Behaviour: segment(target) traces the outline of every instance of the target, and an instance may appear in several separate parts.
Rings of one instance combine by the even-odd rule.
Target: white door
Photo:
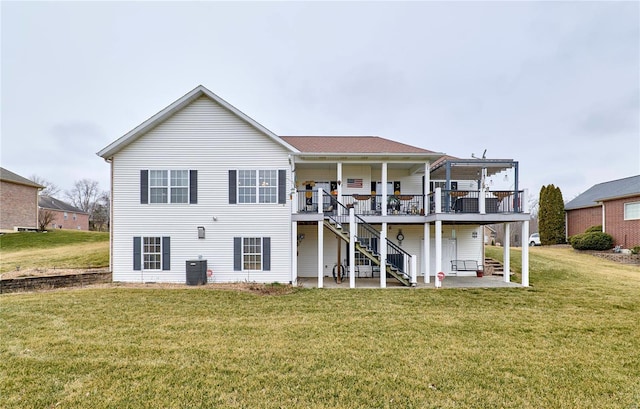
[[[450,276],[454,276],[457,275],[457,272],[451,269],[451,261],[456,259],[457,251],[457,238],[450,238],[448,239],[444,239],[442,243],[443,248],[442,251],[442,268],[445,273]]]

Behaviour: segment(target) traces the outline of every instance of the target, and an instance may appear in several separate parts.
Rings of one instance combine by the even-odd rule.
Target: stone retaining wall
[[[26,277],[0,280],[0,294],[24,291],[29,291],[50,289],[68,287],[82,287],[86,285],[112,282],[112,272],[86,272],[82,273],[54,276],[48,276]]]
[[[598,252],[594,252],[593,255],[597,257],[624,264],[636,264],[640,265],[640,254],[632,254],[614,253],[610,252],[608,253]]]

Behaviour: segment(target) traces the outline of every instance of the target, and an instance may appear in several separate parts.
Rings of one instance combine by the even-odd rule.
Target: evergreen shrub
[[[577,250],[607,250],[613,248],[613,237],[607,233],[599,232],[591,232],[574,235],[569,238],[569,242],[572,247]]]

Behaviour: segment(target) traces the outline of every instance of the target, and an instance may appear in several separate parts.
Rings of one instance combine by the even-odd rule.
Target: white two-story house
[[[448,275],[475,275],[484,260],[483,225],[503,222],[507,231],[512,224],[522,228],[522,237],[529,237],[525,192],[518,187],[518,163],[512,160],[460,159],[378,137],[278,136],[204,87],[199,86],[97,153],[111,164],[112,217],[111,230],[111,266],[114,282],[185,282],[189,263],[195,260],[206,265],[208,282],[266,282],[297,283],[300,278],[316,279],[320,288],[326,280],[335,280],[357,288],[359,279],[378,279],[382,288],[391,280],[407,285],[433,282],[438,285],[438,272]],[[514,189],[495,191],[485,185],[486,177],[507,171],[516,176]],[[528,285],[528,248],[522,250],[522,285]],[[507,269],[509,243],[504,243]]]

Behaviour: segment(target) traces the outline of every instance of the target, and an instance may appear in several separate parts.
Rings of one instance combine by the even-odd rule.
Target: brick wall
[[[614,237],[614,245],[620,245],[624,248],[630,248],[640,245],[640,220],[624,220],[624,204],[632,202],[640,202],[640,195],[623,199],[610,200],[605,202],[605,232]]]
[[[0,181],[0,230],[13,230],[16,226],[20,227],[37,228],[37,216],[38,212],[37,201],[38,188],[13,183],[5,181]]]
[[[580,209],[570,210],[566,212],[567,216],[567,235],[571,236],[582,233],[589,227],[602,224],[602,207],[600,206]]]
[[[65,212],[50,209],[46,209],[54,213],[54,220],[46,228],[57,228],[66,229],[82,230],[87,231],[89,228],[89,218],[88,214],[81,213],[67,212],[67,218],[64,217]],[[74,214],[76,218],[74,221]],[[78,225],[80,228],[78,229]],[[54,225],[55,227],[51,226]]]
[[[112,272],[90,272],[88,273],[83,273],[55,276],[27,277],[0,280],[0,293],[41,290],[68,287],[81,287],[85,285],[104,283],[108,283],[112,282]]]

